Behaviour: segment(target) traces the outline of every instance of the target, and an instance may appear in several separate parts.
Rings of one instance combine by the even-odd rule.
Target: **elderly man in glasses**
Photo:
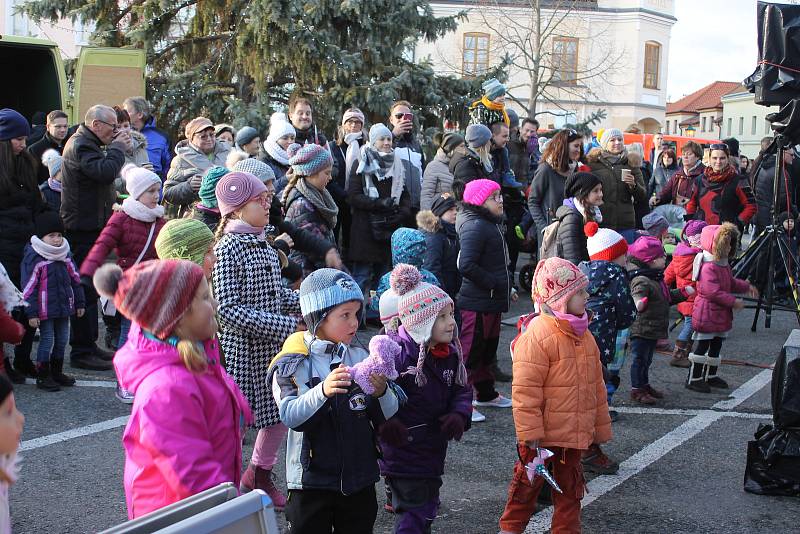
[[[193,119],[187,123],[184,130],[186,139],[178,143],[175,151],[176,155],[172,161],[164,186],[164,197],[168,218],[180,218],[191,209],[192,205],[199,200],[198,194],[204,172],[213,166],[225,167],[227,157],[230,151],[230,146],[216,139],[213,124],[209,119],[201,116]]]
[[[76,265],[81,264],[111,215],[116,196],[114,182],[125,162],[125,153],[131,148],[131,139],[128,133],[118,129],[116,112],[108,106],[98,105],[87,110],[84,121],[66,143],[63,154],[62,175],[62,201],[60,211],[64,224],[66,237],[70,244]],[[111,370],[113,354],[102,350],[96,344],[98,332],[97,296],[90,281],[86,285],[86,311],[82,318],[72,317],[71,352],[71,366],[83,369],[98,370]]]

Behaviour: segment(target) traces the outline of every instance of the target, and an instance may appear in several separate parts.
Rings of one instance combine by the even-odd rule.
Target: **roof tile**
[[[739,82],[716,81],[708,85],[691,94],[686,96],[675,102],[667,104],[666,113],[697,113],[699,110],[721,108],[721,97],[737,90],[742,86]]]

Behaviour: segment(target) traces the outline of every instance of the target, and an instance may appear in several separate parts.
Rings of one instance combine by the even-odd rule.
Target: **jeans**
[[[122,315],[120,322],[120,333],[117,348],[117,350],[121,349],[127,340],[131,325],[131,321],[123,316]]]
[[[637,389],[642,388],[649,385],[649,369],[657,342],[658,341],[639,337],[630,337],[631,353],[633,357],[631,365],[631,387]]]
[[[685,342],[691,341],[693,333],[692,322],[692,315],[684,316],[684,322],[681,330],[677,338],[677,340]]]
[[[37,364],[44,364],[51,360],[63,360],[70,335],[70,320],[67,316],[63,318],[58,318],[42,320],[39,327],[40,335],[40,340],[37,352]]]

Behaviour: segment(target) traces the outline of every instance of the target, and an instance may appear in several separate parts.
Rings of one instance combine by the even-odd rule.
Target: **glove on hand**
[[[453,440],[460,441],[464,432],[465,423],[464,419],[460,414],[454,413],[449,413],[440,417],[439,420],[441,424],[440,427],[442,432],[448,440]]]
[[[388,445],[395,447],[402,447],[408,443],[408,428],[397,418],[391,418],[380,426],[379,433],[380,438]]]

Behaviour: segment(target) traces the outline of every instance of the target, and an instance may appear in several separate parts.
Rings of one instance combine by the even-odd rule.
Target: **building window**
[[[739,129],[738,133],[739,135],[743,135],[744,131],[744,117],[740,117],[739,120]]]
[[[707,130],[706,125],[707,127],[707,117],[703,117],[702,120],[701,132],[705,132]]]
[[[770,122],[766,120],[765,121],[764,135],[770,134],[771,126]]]
[[[552,67],[554,71],[553,78],[554,82],[566,85],[575,85],[577,81],[578,49],[578,39],[574,38],[560,37],[553,38],[553,60]]]
[[[489,64],[489,44],[490,38],[489,34],[483,33],[464,33],[463,38],[462,67],[462,74],[465,76],[476,76],[482,74],[488,70]]]
[[[659,80],[661,45],[656,42],[649,41],[645,43],[644,79],[643,86],[648,89],[659,89]]]
[[[730,136],[732,135],[732,118],[728,118],[727,131],[727,135]]]

